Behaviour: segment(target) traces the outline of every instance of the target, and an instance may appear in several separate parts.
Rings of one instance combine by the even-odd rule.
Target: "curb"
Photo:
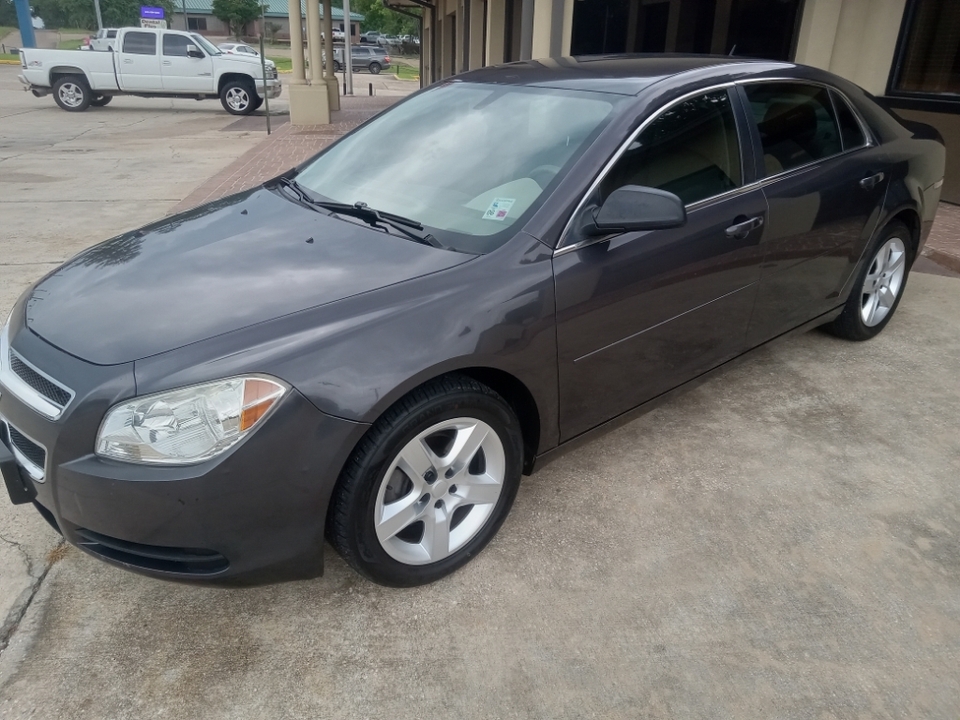
[[[921,255],[944,267],[953,272],[960,274],[960,257],[955,256],[928,246],[921,251]]]
[[[20,60],[6,59],[0,59],[0,65],[13,65],[20,66],[21,64]]]

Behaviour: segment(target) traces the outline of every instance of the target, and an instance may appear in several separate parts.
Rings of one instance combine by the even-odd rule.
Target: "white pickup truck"
[[[116,95],[128,94],[142,97],[219,98],[225,110],[233,115],[247,115],[261,106],[264,96],[273,99],[281,94],[281,85],[274,63],[268,60],[265,79],[259,58],[224,54],[199,34],[159,29],[121,28],[109,51],[92,51],[20,49],[22,72],[20,80],[37,98],[52,93],[57,104],[66,111],[83,111],[89,107],[106,105]]]

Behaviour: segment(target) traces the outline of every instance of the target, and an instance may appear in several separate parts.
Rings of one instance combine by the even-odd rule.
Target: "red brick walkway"
[[[286,124],[223,170],[197,188],[171,211],[179,212],[255,186],[302,162],[350,130],[400,99],[396,97],[356,97],[341,97],[342,109],[333,113],[333,121],[330,125],[296,127]],[[923,252],[924,256],[955,273],[960,273],[960,206],[941,203],[933,229]]]

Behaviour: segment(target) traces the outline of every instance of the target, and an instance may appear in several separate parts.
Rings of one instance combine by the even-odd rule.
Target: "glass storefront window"
[[[923,94],[943,94],[960,95],[960,3],[956,0],[914,0],[908,8],[905,30],[902,35],[899,59],[891,89],[898,93]]]

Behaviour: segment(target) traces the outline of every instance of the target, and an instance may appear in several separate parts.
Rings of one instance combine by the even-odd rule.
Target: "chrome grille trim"
[[[12,451],[17,461],[34,482],[41,483],[45,482],[45,469],[47,454],[45,447],[38,443],[5,420],[0,417],[0,427],[3,431],[3,437]],[[35,456],[40,452],[41,456],[37,458],[42,463],[38,465],[30,456]]]
[[[14,396],[40,414],[52,420],[58,419],[75,397],[76,393],[35,366],[9,347],[8,335],[6,329],[0,335],[0,384]],[[47,394],[55,396],[49,398]]]

